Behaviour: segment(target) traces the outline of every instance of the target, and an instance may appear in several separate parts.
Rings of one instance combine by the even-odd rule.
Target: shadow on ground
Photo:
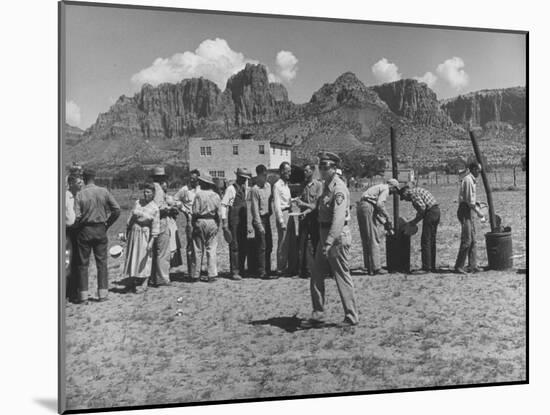
[[[317,329],[325,328],[338,327],[338,325],[333,323],[321,323],[313,325],[314,326],[304,324],[308,321],[298,318],[296,315],[291,317],[284,316],[280,317],[273,317],[268,319],[251,321],[249,324],[253,326],[258,326],[267,325],[279,328],[284,330],[289,333],[291,333],[302,330]]]

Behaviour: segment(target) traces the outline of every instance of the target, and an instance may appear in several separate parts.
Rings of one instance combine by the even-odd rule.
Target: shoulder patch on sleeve
[[[335,196],[335,201],[337,205],[338,205],[342,204],[345,199],[345,197],[343,193],[341,192],[337,192]]]

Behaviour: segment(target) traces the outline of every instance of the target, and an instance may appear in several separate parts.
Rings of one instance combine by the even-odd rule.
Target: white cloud
[[[187,51],[183,53],[177,53],[168,58],[156,58],[152,65],[140,71],[132,76],[131,80],[139,86],[148,83],[154,86],[164,82],[176,83],[186,78],[202,76],[216,83],[221,89],[225,88],[227,80],[230,76],[242,69],[248,63],[259,63],[254,60],[245,58],[244,54],[232,50],[225,39],[216,38],[203,40],[194,52]]]
[[[245,55],[232,49],[225,39],[218,38],[214,39],[207,39],[200,43],[194,52],[188,51],[177,53],[167,58],[160,57],[154,60],[152,65],[137,72],[131,78],[132,82],[139,87],[146,83],[156,86],[165,82],[176,83],[186,78],[197,77],[204,77],[216,83],[221,90],[225,89],[226,83],[230,76],[243,69],[247,63],[258,64],[257,60],[245,57]],[[296,77],[298,59],[290,51],[280,51],[276,56],[277,74],[269,73],[270,81],[280,80],[289,81]]]
[[[298,66],[297,68],[298,60],[293,53],[289,51],[282,50],[277,53],[276,59],[276,74],[270,74],[270,81],[272,82],[281,81],[290,82],[297,76]]]
[[[372,66],[372,72],[377,81],[385,83],[386,82],[391,82],[395,81],[400,80],[402,76],[398,71],[398,68],[396,64],[389,62],[386,58],[382,58]]]
[[[426,83],[428,87],[432,88],[438,78],[432,72],[428,71],[422,76],[418,76],[413,78],[417,80],[417,81]]]
[[[459,57],[454,57],[444,61],[444,62],[438,65],[436,71],[439,76],[444,80],[449,83],[452,88],[459,90],[463,88],[468,85],[469,81],[469,75],[463,69],[465,65],[463,59]]]
[[[66,123],[67,123],[73,126],[80,126],[81,120],[81,112],[80,108],[74,101],[70,100],[66,102],[65,113],[65,117]]]

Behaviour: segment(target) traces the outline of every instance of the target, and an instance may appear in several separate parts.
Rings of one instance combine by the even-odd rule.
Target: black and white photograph
[[[59,411],[64,412],[321,397],[356,394],[528,383],[528,59],[528,31],[474,28],[200,10],[62,1],[59,5],[59,141],[60,233],[59,314]]]

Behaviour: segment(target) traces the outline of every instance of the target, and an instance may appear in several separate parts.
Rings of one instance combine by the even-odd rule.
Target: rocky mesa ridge
[[[352,72],[345,72],[333,82],[324,84],[306,104],[296,104],[290,101],[286,89],[282,84],[269,83],[265,66],[248,64],[245,68],[231,77],[222,92],[213,82],[203,78],[186,79],[174,84],[165,83],[155,87],[146,84],[133,97],[121,96],[108,111],[99,115],[95,123],[82,134],[81,139],[69,141],[69,161],[87,162],[109,169],[143,161],[187,163],[186,149],[189,136],[198,135],[226,138],[238,136],[244,130],[251,132],[257,136],[294,145],[293,155],[300,159],[306,158],[319,149],[339,151],[360,151],[385,155],[389,150],[388,130],[391,124],[399,129],[400,151],[405,162],[438,163],[461,152],[465,124],[484,127],[490,122],[511,122],[513,131],[506,136],[520,146],[502,147],[502,153],[523,151],[520,144],[526,140],[521,126],[525,119],[525,87],[472,93],[439,102],[435,93],[426,84],[410,79],[367,87]],[[491,139],[498,140],[499,136],[493,134]]]

